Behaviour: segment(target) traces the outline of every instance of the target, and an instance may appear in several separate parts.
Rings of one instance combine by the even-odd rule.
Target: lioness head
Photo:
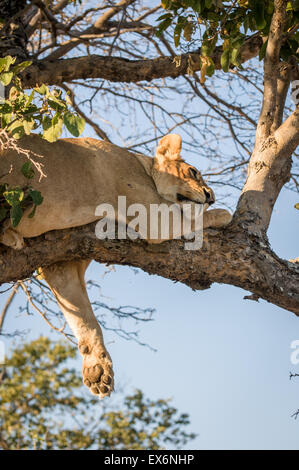
[[[212,205],[215,201],[215,196],[211,188],[209,188],[203,179],[200,172],[194,167],[188,164],[182,159],[180,154],[181,150],[181,137],[176,134],[169,134],[161,139],[157,148],[152,169],[152,177],[156,185],[158,193],[167,200],[177,203],[182,202],[192,201],[196,203]]]

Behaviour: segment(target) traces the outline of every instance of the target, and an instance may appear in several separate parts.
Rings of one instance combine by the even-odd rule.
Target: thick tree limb
[[[199,52],[187,54],[182,54],[179,67],[175,63],[172,56],[154,58],[156,59],[132,60],[124,59],[117,57],[102,56],[94,55],[56,60],[52,62],[48,61],[38,62],[30,66],[22,76],[22,80],[24,88],[31,88],[38,84],[59,85],[64,82],[70,82],[74,80],[83,79],[101,78],[114,82],[131,82],[150,81],[155,79],[168,77],[175,78],[181,75],[185,75],[191,62],[193,71],[200,71],[200,50]],[[245,62],[258,55],[262,42],[260,35],[254,35],[244,43],[241,52],[241,61]],[[221,69],[220,57],[223,51],[221,47],[217,47],[215,51],[213,58],[217,69]]]
[[[277,88],[275,108],[274,112],[273,121],[270,132],[273,133],[282,123],[286,100],[291,78],[291,70],[292,66],[289,64],[284,62],[280,64],[277,81]]]
[[[286,153],[291,155],[296,149],[299,144],[299,105],[296,109],[292,114],[280,127],[275,133],[274,135],[277,142],[280,153]]]
[[[293,138],[292,144],[288,142],[283,143],[281,139],[281,127],[275,135],[268,138],[259,150],[255,150],[249,161],[248,174],[237,208],[236,216],[241,224],[242,229],[246,228],[249,232],[257,235],[263,237],[266,232],[269,225],[272,213],[273,207],[280,192],[285,183],[289,182],[292,160],[292,156],[298,136]],[[289,133],[294,134],[293,125],[289,125],[284,134]],[[295,121],[290,117],[292,123]]]
[[[256,149],[263,142],[265,138],[269,137],[273,123],[275,114],[277,98],[278,73],[278,69],[280,57],[280,51],[283,38],[283,34],[286,15],[286,10],[287,0],[275,0],[274,5],[274,13],[272,19],[268,40],[264,63],[264,87],[263,104],[257,128],[256,139]]]
[[[96,238],[93,224],[67,230],[50,232],[37,238],[27,239],[26,246],[23,250],[17,251],[0,246],[0,283],[21,279],[31,276],[34,270],[41,265],[45,266],[65,260],[80,259],[93,259],[102,263],[136,266],[151,274],[156,274],[175,281],[179,281],[195,289],[208,289],[213,282],[231,284],[247,290],[261,298],[299,315],[299,265],[278,259],[265,241],[233,226],[223,230],[206,230],[202,249],[197,251],[185,251],[183,241],[172,241],[157,245],[150,245],[143,241],[101,241]]]
[[[262,237],[269,225],[273,207],[280,192],[285,183],[289,181],[292,162],[292,155],[299,143],[299,128],[298,109],[281,125],[287,92],[292,74],[293,65],[280,63],[280,50],[283,40],[283,33],[285,21],[287,0],[275,0],[274,4],[275,8],[271,24],[264,66],[264,88],[263,103],[256,134],[255,147],[249,162],[247,179],[245,184],[237,207],[236,216],[241,222],[241,226],[250,232]]]
[[[269,225],[274,205],[279,194],[282,188],[290,179],[292,162],[292,155],[299,144],[299,105],[292,114],[274,133],[264,140],[260,148],[255,148],[254,152],[249,161],[248,174],[238,205],[236,213],[236,217],[241,222],[241,226],[252,233],[261,236],[266,232]]]

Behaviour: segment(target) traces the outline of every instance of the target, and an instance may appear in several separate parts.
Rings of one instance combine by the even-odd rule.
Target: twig
[[[17,292],[20,285],[18,281],[14,286],[5,304],[0,316],[0,336],[3,328],[5,318],[9,308],[10,307]]]

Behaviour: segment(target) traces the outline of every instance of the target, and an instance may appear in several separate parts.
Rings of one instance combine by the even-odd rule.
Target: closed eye
[[[197,170],[191,167],[189,169],[189,174],[191,178],[196,179],[197,179]]]

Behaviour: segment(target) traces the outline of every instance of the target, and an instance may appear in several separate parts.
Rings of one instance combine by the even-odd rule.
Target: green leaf
[[[217,42],[218,36],[216,35],[213,39],[207,38],[204,39],[202,43],[201,52],[202,55],[205,56],[211,56],[215,48]]]
[[[9,85],[13,77],[13,72],[2,72],[0,75],[0,79],[1,83],[5,86]]]
[[[16,58],[17,57],[7,56],[5,57],[0,59],[0,72],[7,72],[12,64],[15,62]]]
[[[221,66],[224,72],[228,72],[229,71],[230,59],[230,53],[229,49],[227,49],[222,53],[221,58]]]
[[[34,88],[34,90],[38,93],[42,95],[48,95],[49,91],[48,87],[44,84],[39,87]]]
[[[263,44],[260,50],[259,55],[259,59],[260,61],[264,59],[265,58],[268,42],[268,38]]]
[[[53,109],[56,111],[63,111],[66,107],[66,103],[62,100],[56,97],[52,94],[48,96],[48,102],[52,109]]]
[[[174,30],[174,41],[175,47],[177,47],[179,46],[181,34],[183,26],[182,24],[177,24]]]
[[[165,20],[160,23],[156,32],[156,36],[159,37],[160,37],[165,30],[169,27],[172,22],[172,18],[166,18]]]
[[[4,192],[3,195],[8,204],[13,207],[13,206],[17,205],[23,200],[24,196],[24,191],[20,188],[16,188],[14,189],[10,189]]]
[[[0,114],[7,114],[12,112],[12,107],[9,103],[5,102],[6,103],[0,104]]]
[[[210,57],[209,59],[209,63],[206,69],[206,75],[210,77],[212,77],[215,71],[215,65],[212,59]]]
[[[205,7],[208,9],[210,9],[213,4],[213,0],[205,0]]]
[[[23,215],[23,211],[20,205],[16,205],[12,207],[10,211],[10,217],[12,222],[12,226],[15,228],[19,223]]]
[[[231,53],[231,56],[230,60],[232,64],[238,67],[241,64],[240,59],[240,47],[236,47],[238,48],[234,48]]]
[[[196,1],[196,2],[193,8],[195,12],[196,12],[200,15],[202,12],[202,2],[200,0]]]
[[[32,210],[28,216],[28,218],[33,218],[35,214],[36,210],[36,206],[37,207],[35,204]]]
[[[6,114],[1,114],[1,128],[4,128],[8,126],[11,121],[12,115],[13,114],[10,113]]]
[[[256,23],[257,27],[259,30],[263,30],[267,25],[267,23],[264,16],[265,12],[264,2],[262,1],[257,1],[255,7],[254,16]]]
[[[32,64],[32,61],[24,61],[20,63],[13,67],[13,72],[17,74],[22,72],[23,71]]]
[[[83,132],[85,125],[85,120],[79,116],[68,111],[64,113],[63,120],[66,127],[69,131],[70,133],[76,137],[79,137],[82,132]]]
[[[17,139],[21,138],[25,133],[23,122],[20,120],[16,120],[10,125],[8,130],[12,133],[13,137]]]
[[[27,135],[30,135],[31,131],[34,127],[35,126],[35,122],[33,118],[25,118],[23,121],[24,130]]]
[[[46,115],[43,119],[42,123],[43,131],[43,138],[49,142],[53,142],[57,141],[60,136],[62,132],[62,127],[63,121],[61,117],[60,117],[56,114],[53,119]]]
[[[20,92],[17,87],[13,86],[10,88],[9,95],[9,100],[12,101],[16,100],[17,98],[20,94]]]
[[[35,174],[32,163],[31,161],[27,161],[22,165],[21,170],[22,173],[26,178],[31,179],[33,178]]]
[[[172,16],[172,14],[170,13],[166,13],[164,14],[159,17],[158,17],[156,21],[160,21],[165,19],[167,18],[171,18]]]
[[[192,23],[190,22],[189,22],[185,25],[184,30],[184,37],[187,42],[191,41],[193,33],[194,27]]]
[[[35,189],[30,189],[29,191],[29,195],[31,198],[34,204],[37,206],[43,203],[43,198],[40,192],[41,191],[33,190]]]

